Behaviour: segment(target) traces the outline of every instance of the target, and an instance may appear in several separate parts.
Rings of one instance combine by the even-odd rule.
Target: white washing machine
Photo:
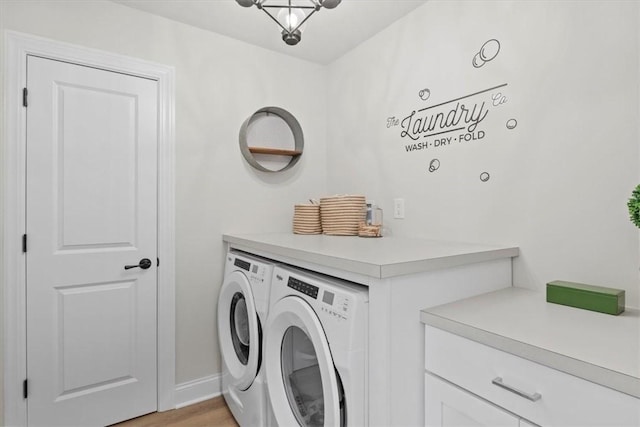
[[[368,425],[367,369],[368,291],[366,287],[306,271],[275,266],[272,283],[269,314],[264,344],[266,364],[266,379],[270,405],[270,422],[281,427],[296,426],[361,426]]]
[[[255,426],[263,426],[267,424],[267,403],[263,364],[263,329],[268,316],[270,289],[274,264],[268,260],[236,251],[228,251],[226,258],[224,280],[220,291],[218,305],[218,329],[220,348],[222,359],[222,389],[225,400],[236,420],[242,427]]]

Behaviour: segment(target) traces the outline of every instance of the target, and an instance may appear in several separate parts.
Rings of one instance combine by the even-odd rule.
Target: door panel
[[[157,273],[155,263],[148,269],[124,269],[124,265],[136,265],[142,258],[157,259],[157,82],[147,79],[30,56],[27,63],[27,83],[29,94],[27,113],[27,372],[30,386],[27,403],[29,425],[105,425],[154,411],[157,406],[156,302],[157,292]]]
[[[91,392],[94,386],[104,387],[133,379],[134,366],[135,314],[135,282],[127,281],[119,283],[91,284],[87,285],[57,288],[59,313],[57,333],[61,340],[58,344],[58,348],[61,353],[58,358],[60,364],[57,368],[60,375],[60,396],[64,398],[73,393],[80,392]],[[110,337],[108,345],[103,345],[105,335]],[[100,361],[90,364],[85,361]],[[119,307],[117,312],[111,307]],[[87,328],[87,323],[93,327]]]
[[[59,202],[59,249],[96,248],[115,246],[135,246],[136,194],[137,171],[135,157],[137,151],[136,130],[137,121],[136,110],[137,99],[130,94],[59,84],[56,89],[58,129],[57,147],[58,159],[56,166],[59,178],[56,198]]]

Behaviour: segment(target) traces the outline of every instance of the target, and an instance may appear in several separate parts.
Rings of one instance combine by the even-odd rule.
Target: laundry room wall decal
[[[409,103],[410,108],[403,111],[403,104],[399,104],[400,114],[382,115],[389,136],[384,144],[400,158],[410,155],[406,160],[407,165],[415,165],[420,156],[428,156],[423,164],[419,165],[419,170],[441,183],[451,180],[454,175],[465,175],[466,180],[489,184],[497,181],[491,178],[505,178],[495,166],[503,167],[496,161],[512,151],[505,142],[517,140],[516,128],[518,124],[515,114],[522,102],[513,92],[512,84],[509,80],[510,70],[502,64],[507,58],[498,38],[487,37],[475,42],[466,48],[462,58],[449,58],[450,66],[460,66],[459,71],[443,72],[440,77],[456,74],[456,79],[445,80],[443,84],[435,85],[439,74],[434,74],[429,82],[416,80],[411,85]],[[493,155],[496,150],[506,150],[505,154]]]
[[[497,90],[506,87],[507,83],[495,86],[412,111],[400,119],[395,116],[387,117],[387,128],[401,127],[400,137],[410,140],[404,146],[406,152],[411,152],[423,150],[430,148],[445,147],[455,143],[471,142],[481,140],[486,137],[486,131],[478,127],[486,119],[491,109],[498,107],[506,103],[507,99],[503,92]],[[426,88],[418,92],[421,99],[425,96]],[[486,99],[486,93],[490,93],[490,99]]]
[[[500,50],[500,44],[498,40],[494,39],[490,39],[484,43],[480,49],[475,55],[472,60],[472,63],[475,68],[479,68],[483,66],[487,62],[492,61],[498,54]]]

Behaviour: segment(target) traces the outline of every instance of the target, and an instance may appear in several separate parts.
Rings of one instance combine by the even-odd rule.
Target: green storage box
[[[546,290],[547,302],[570,306],[578,308],[610,314],[617,315],[625,311],[625,291],[623,290],[577,283],[562,281],[554,281],[547,284]]]

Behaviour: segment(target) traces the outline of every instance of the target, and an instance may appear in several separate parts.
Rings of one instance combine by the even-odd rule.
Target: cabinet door
[[[519,419],[515,416],[492,404],[456,386],[426,372],[425,377],[425,425],[431,427],[474,427],[478,426],[495,427],[519,427]]]

